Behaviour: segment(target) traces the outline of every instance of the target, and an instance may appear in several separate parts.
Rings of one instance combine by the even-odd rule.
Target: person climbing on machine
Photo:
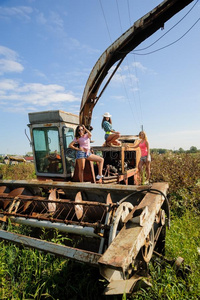
[[[69,144],[69,147],[77,151],[76,156],[79,171],[78,174],[80,182],[84,182],[84,176],[83,176],[85,165],[85,160],[87,160],[97,162],[98,166],[98,174],[96,178],[99,181],[102,177],[103,178],[102,172],[104,160],[102,157],[96,155],[91,153],[90,148],[90,140],[92,135],[90,131],[86,129],[84,125],[78,125],[75,132],[75,137],[73,141]],[[80,147],[75,146],[78,142],[79,146]]]
[[[112,122],[110,113],[106,112],[103,116],[102,125],[101,125],[105,132],[105,146],[121,146],[121,144],[118,140],[118,139],[120,136],[120,132],[118,132],[113,129],[112,128]]]

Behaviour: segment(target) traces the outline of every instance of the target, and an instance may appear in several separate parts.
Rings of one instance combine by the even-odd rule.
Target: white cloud
[[[10,73],[14,72],[17,73],[21,73],[24,69],[24,67],[19,63],[18,62],[4,59],[0,59],[0,75],[3,75],[5,73]]]
[[[32,70],[34,71],[35,75],[42,78],[47,79],[47,76],[39,70],[37,69]]]
[[[54,84],[46,85],[39,83],[31,83],[29,84],[24,84],[24,85],[19,87],[18,90],[20,92],[36,92],[48,94],[54,92],[59,92],[64,91],[64,87],[63,87],[59,85]]]
[[[7,91],[11,90],[15,90],[18,86],[18,83],[17,82],[13,80],[6,79],[1,81],[0,82],[0,89],[1,91],[5,90],[3,91],[9,90]]]
[[[76,96],[70,91],[66,91],[62,85],[53,84],[29,83],[23,83],[19,81],[10,79],[2,79],[0,82],[0,105],[1,109],[12,111],[13,110],[15,111],[16,107],[18,107],[16,111],[18,111],[23,107],[22,111],[26,109],[27,105],[31,104],[37,107],[45,106],[49,108],[50,104],[52,106],[63,103],[76,102],[80,102],[80,97]],[[21,73],[25,68],[17,61],[18,57],[16,52],[6,47],[0,46],[0,75],[7,73]]]
[[[67,36],[64,29],[64,21],[60,15],[56,12],[52,11],[48,12],[45,14],[42,12],[38,12],[40,11],[36,10],[36,21],[37,23],[45,28],[52,33],[55,34],[61,38],[66,38]]]
[[[63,20],[58,13],[56,13],[52,11],[50,14],[50,23],[54,26],[52,27],[57,26],[55,27],[59,28],[63,30],[64,24]]]
[[[111,81],[111,83],[116,84],[123,83],[132,87],[133,84],[137,82],[138,82],[138,78],[132,73],[130,69],[127,68],[127,66],[123,66],[125,67],[120,67],[117,71],[113,77]],[[108,79],[113,71],[114,71],[115,67],[111,67],[106,78],[107,81]]]
[[[32,12],[33,11],[31,7],[27,6],[21,6],[9,7],[5,7],[1,6],[0,9],[0,18],[4,18],[8,19],[12,17],[12,18],[15,17],[25,20],[25,21],[30,20],[30,15]]]
[[[76,49],[80,51],[85,51],[89,54],[91,55],[93,54],[100,53],[99,49],[94,48],[89,45],[80,43],[81,42],[77,39],[72,37],[68,34],[64,25],[64,20],[61,15],[56,12],[52,11],[45,13],[37,12],[36,18],[37,24],[41,25],[58,38],[62,40],[65,49],[66,48],[72,50]]]
[[[2,46],[0,46],[0,56],[4,56],[6,59],[15,60],[16,60],[18,55],[17,54],[16,52],[6,47]]]
[[[43,13],[38,13],[38,15],[36,17],[37,22],[42,25],[45,25],[47,23],[47,19],[45,17]]]
[[[143,66],[140,62],[134,62],[132,65],[133,67],[138,69],[142,71],[142,72],[146,72],[147,70],[147,68]]]
[[[9,110],[17,106],[23,108],[30,104],[36,107],[44,107],[44,106],[48,107],[52,105],[63,103],[67,103],[80,102],[80,98],[76,96],[70,91],[66,91],[64,87],[59,85],[53,84],[47,85],[36,83],[24,84],[20,84],[19,82],[12,80],[2,80],[0,83],[0,89],[4,92],[0,94],[0,106],[5,108],[9,107]]]
[[[0,46],[0,75],[2,75],[6,73],[13,73],[11,72],[17,73],[21,73],[24,69],[24,68],[21,63],[18,62],[18,56],[16,52],[6,47],[2,46]]]

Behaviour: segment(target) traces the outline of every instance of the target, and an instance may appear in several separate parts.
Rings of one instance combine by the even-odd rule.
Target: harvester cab
[[[79,120],[77,115],[58,110],[53,111],[48,111],[32,113],[29,113],[29,120],[30,124],[28,125],[30,129],[32,149],[33,151],[36,175],[38,179],[47,179],[54,178],[62,180],[70,180],[74,174],[75,162],[75,151],[69,148],[69,145],[74,138],[75,129],[78,124]]]

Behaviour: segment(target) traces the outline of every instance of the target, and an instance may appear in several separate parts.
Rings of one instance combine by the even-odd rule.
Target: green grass
[[[19,247],[13,244],[7,243],[2,241],[0,244],[1,249],[0,262],[0,299],[71,299],[75,300],[84,299],[90,300],[97,299],[128,299],[128,296],[113,297],[108,298],[102,295],[106,282],[101,277],[98,270],[88,266],[40,252],[36,250]],[[187,299],[200,299],[200,258],[196,249],[200,244],[200,216],[188,210],[181,218],[172,217],[171,228],[167,231],[166,246],[166,258],[173,259],[179,256],[183,257],[185,266],[189,265],[193,272],[184,278],[177,276],[175,269],[170,264],[164,263],[159,259],[154,256],[149,266],[151,277],[152,288],[146,290],[141,290],[132,296],[131,299],[174,299],[178,300]],[[59,242],[61,237],[55,232],[54,237],[54,241]]]
[[[152,299],[150,300],[159,299],[173,299],[180,300],[184,299],[193,300],[200,299],[200,258],[197,251],[197,248],[200,244],[200,216],[188,211],[180,218],[172,218],[171,227],[167,232],[166,245],[166,257],[169,259],[175,259],[180,256],[180,257],[184,258],[184,262],[183,266],[187,268],[191,266],[191,272],[188,276],[186,272],[183,272],[184,278],[177,273],[174,266],[171,265],[162,261],[154,256],[149,266],[150,270],[152,287],[146,291],[140,291],[131,298],[134,299]]]
[[[184,264],[190,266],[192,271],[189,275],[183,278],[178,276],[173,266],[163,262],[154,256],[149,265],[152,287],[147,290],[140,290],[129,299],[153,300],[158,299],[193,300],[200,299],[200,257],[197,251],[197,247],[200,247],[200,214],[199,210],[200,188],[200,155],[172,155],[152,155],[152,173],[151,177],[153,182],[160,181],[168,181],[170,188],[169,198],[172,216],[171,221],[171,229],[167,230],[166,243],[166,257],[169,259],[174,259],[180,256],[184,258]],[[99,270],[88,266],[40,252],[38,250],[28,249],[11,244],[1,240],[0,245],[0,299],[20,300],[39,299],[79,300],[84,299],[90,300],[111,299],[116,300],[129,298],[125,295],[118,297],[106,297],[101,295],[107,282],[100,277]],[[4,174],[4,179],[26,179],[34,177],[34,172],[33,168],[28,166],[28,170],[21,166],[16,167],[2,166],[0,172]],[[29,234],[29,228],[21,226],[13,229],[23,234],[26,230]],[[62,242],[62,237],[55,231],[53,241],[60,243]],[[42,234],[45,239],[45,230]]]

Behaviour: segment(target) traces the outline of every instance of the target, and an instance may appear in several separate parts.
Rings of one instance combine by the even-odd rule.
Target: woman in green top
[[[105,146],[113,146],[111,145],[117,146],[121,146],[121,143],[117,140],[120,136],[120,132],[116,132],[113,128],[112,130],[112,122],[110,113],[106,112],[105,114],[104,112],[102,123],[102,128],[104,129],[105,133]]]

